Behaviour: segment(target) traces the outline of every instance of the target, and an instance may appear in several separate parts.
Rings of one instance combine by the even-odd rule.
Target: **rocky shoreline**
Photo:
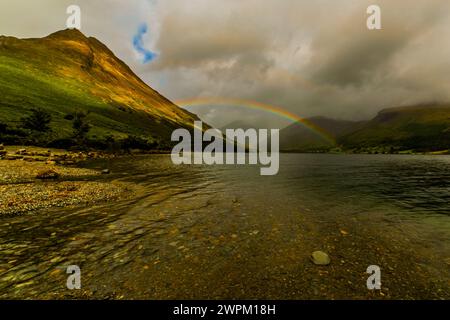
[[[0,216],[22,214],[45,208],[92,204],[101,201],[105,201],[127,197],[131,193],[132,187],[121,182],[108,181],[99,179],[100,175],[109,173],[108,169],[100,171],[78,168],[73,165],[81,161],[103,157],[112,157],[114,156],[95,152],[84,153],[80,152],[68,152],[64,150],[48,150],[34,147],[28,148],[6,147],[0,146]]]
[[[20,160],[27,162],[44,162],[47,164],[74,165],[78,162],[91,159],[104,158],[113,158],[117,156],[116,154],[106,153],[99,151],[79,152],[75,152],[58,149],[48,149],[37,147],[32,147],[4,146],[0,144],[0,160],[7,160],[11,161]]]

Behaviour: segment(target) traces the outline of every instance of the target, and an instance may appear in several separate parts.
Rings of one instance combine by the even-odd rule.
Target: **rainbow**
[[[307,128],[322,137],[333,145],[336,144],[335,138],[329,133],[322,128],[316,125],[308,120],[286,110],[282,108],[264,103],[249,100],[239,99],[217,98],[193,98],[189,99],[184,99],[175,101],[176,104],[183,107],[190,107],[213,106],[236,107],[258,110],[273,114],[279,117],[281,117],[293,122],[297,122],[302,124]]]

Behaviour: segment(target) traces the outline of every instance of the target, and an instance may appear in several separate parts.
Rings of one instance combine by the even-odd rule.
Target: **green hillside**
[[[354,152],[383,153],[410,152],[430,152],[450,150],[450,105],[427,105],[393,108],[382,110],[373,120],[356,122],[330,119],[323,117],[308,118],[308,122],[321,129],[336,140],[334,142],[326,139],[321,135],[309,129],[300,123],[295,123],[280,131],[280,147],[282,151],[293,152],[327,152],[331,150],[344,150]]]
[[[41,109],[50,114],[52,120],[50,124],[51,132],[46,133],[47,141],[70,138],[73,133],[73,115],[78,112],[87,114],[86,120],[92,126],[86,138],[99,141],[109,136],[119,140],[131,135],[150,141],[169,142],[172,130],[179,127],[191,128],[196,116],[178,107],[145,84],[120,60],[104,45],[94,38],[85,37],[82,33],[76,30],[64,30],[40,39],[19,39],[12,37],[0,36],[0,142],[7,142],[20,136],[26,141],[28,132],[21,130],[21,118],[31,114],[32,109]]]
[[[375,118],[368,122],[361,128],[338,138],[338,143],[342,145],[347,149],[369,149],[378,148],[389,151],[396,151],[411,150],[420,152],[423,151],[433,151],[446,150],[450,149],[450,105],[425,105],[421,106],[406,107],[386,109],[380,112]]]

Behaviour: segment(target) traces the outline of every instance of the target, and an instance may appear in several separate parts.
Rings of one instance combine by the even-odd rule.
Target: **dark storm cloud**
[[[359,0],[307,0],[167,0],[161,1],[135,0],[79,1],[84,19],[83,32],[103,40],[120,58],[124,60],[150,85],[172,100],[200,97],[218,97],[248,99],[278,106],[302,116],[324,115],[334,117],[359,119],[373,116],[380,108],[431,101],[450,101],[450,40],[448,36],[450,28],[450,2],[446,0]],[[43,35],[51,30],[62,29],[65,19],[65,5],[73,1],[44,0],[32,2],[17,0],[8,4],[4,0],[0,4],[0,29],[9,34],[23,37]],[[260,113],[252,113],[211,106],[196,109],[200,116],[204,115],[210,122],[233,122],[237,117],[264,122],[268,119],[279,124],[283,122]],[[151,64],[143,65],[130,40],[139,26],[138,22],[147,22],[150,32],[144,36],[146,47],[158,52],[158,56]],[[367,7],[373,4],[381,6],[382,30],[370,31],[366,28]],[[21,13],[20,25],[16,20]]]
[[[161,53],[161,59],[148,72],[170,72],[173,76],[171,80],[172,86],[165,91],[174,97],[219,96],[244,98],[277,105],[303,116],[324,115],[357,119],[370,117],[381,108],[404,104],[417,103],[437,97],[441,100],[449,98],[449,76],[438,67],[446,65],[449,42],[446,38],[443,26],[450,27],[448,1],[377,1],[382,11],[382,31],[369,31],[366,26],[366,9],[373,1],[249,1],[240,2],[194,1],[195,9],[184,6],[176,7],[177,1],[166,3],[166,16],[162,18],[160,38],[156,44]],[[181,74],[189,74],[189,81],[176,81]],[[217,110],[222,119],[228,115]],[[430,48],[430,52],[424,52],[423,48]]]
[[[410,9],[411,4],[404,1],[399,1],[393,4],[383,0],[380,4],[382,11],[382,30],[370,31],[366,28],[365,21],[366,17],[360,14],[366,6],[356,6],[353,13],[344,19],[335,21],[324,27],[324,31],[315,38],[312,44],[312,48],[315,54],[312,60],[310,71],[314,80],[321,83],[343,86],[350,85],[363,86],[382,73],[387,73],[386,68],[393,57],[424,32],[430,29],[440,17],[441,7],[437,6],[419,6],[420,14],[417,14],[417,8]]]
[[[410,35],[403,32],[381,30],[377,33],[370,33],[362,32],[358,35],[352,36],[352,41],[347,42],[344,36],[338,45],[333,48],[322,47],[317,50],[326,54],[318,53],[313,62],[313,66],[319,66],[316,70],[313,69],[312,79],[316,82],[340,86],[353,85],[362,85],[372,78],[389,60],[391,57],[409,41]]]

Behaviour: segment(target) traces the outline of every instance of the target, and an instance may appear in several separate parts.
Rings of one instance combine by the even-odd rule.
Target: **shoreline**
[[[75,206],[88,205],[106,201],[124,199],[131,195],[134,186],[123,182],[111,181],[107,179],[102,179],[102,171],[75,167],[77,163],[88,159],[101,158],[97,155],[66,152],[62,150],[45,150],[41,148],[33,147],[23,148],[11,153],[12,147],[7,147],[7,159],[0,159],[0,217],[34,213],[38,210],[56,207],[64,208]]]
[[[444,150],[432,152],[431,151],[427,152],[417,152],[409,151],[392,153],[372,152],[352,152],[348,151],[348,152],[344,151],[340,152],[322,152],[320,151],[316,152],[312,151],[308,152],[304,151],[296,151],[282,150],[278,153],[285,154],[322,154],[345,155],[422,155],[426,156],[443,155],[450,155],[450,150]]]
[[[104,201],[125,199],[134,190],[133,185],[101,178],[105,173],[109,176],[109,168],[103,168],[103,170],[81,168],[76,165],[82,162],[99,159],[118,159],[131,156],[143,156],[152,154],[167,155],[170,151],[150,151],[144,152],[137,150],[127,153],[107,153],[99,151],[69,151],[61,149],[49,149],[32,146],[0,146],[0,216],[5,215],[26,214],[41,209],[56,207],[66,207],[91,204]],[[279,151],[283,154],[319,154],[342,155],[421,155],[425,156],[440,155],[449,155],[445,153],[401,153],[385,154],[334,152],[291,152]],[[55,174],[55,178],[51,177],[40,179],[36,176],[42,174]]]

